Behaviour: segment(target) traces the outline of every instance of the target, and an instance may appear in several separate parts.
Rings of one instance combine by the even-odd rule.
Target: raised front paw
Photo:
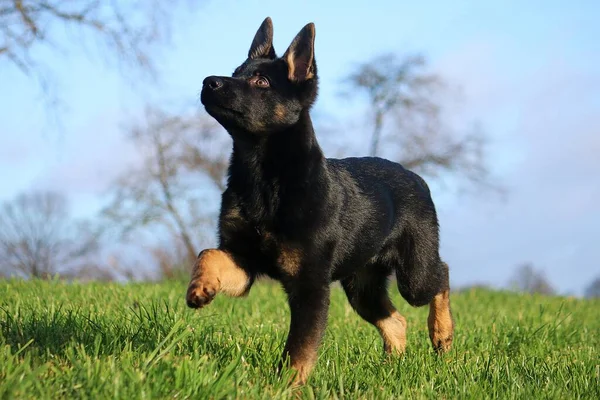
[[[206,249],[200,253],[192,271],[192,277],[187,291],[186,300],[188,306],[192,308],[200,308],[210,303],[219,291],[231,296],[242,296],[247,292],[251,283],[250,277],[247,272],[236,264],[228,253],[217,249]]]
[[[219,263],[215,261],[215,256],[219,256],[219,250],[207,249],[201,252],[198,257],[193,268],[191,280],[187,290],[186,299],[187,305],[191,308],[200,308],[210,303],[221,288],[221,283],[219,279]]]
[[[219,289],[218,280],[202,279],[204,277],[200,277],[196,279],[193,279],[190,283],[187,291],[186,300],[188,307],[193,308],[201,308],[209,303],[213,300]]]

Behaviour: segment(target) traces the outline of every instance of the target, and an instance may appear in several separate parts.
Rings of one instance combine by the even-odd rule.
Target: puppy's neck
[[[234,141],[234,147],[229,168],[228,190],[237,195],[242,201],[245,214],[255,223],[266,227],[274,221],[279,209],[286,204],[313,204],[315,193],[326,197],[328,177],[325,159],[316,139],[310,118],[307,111],[301,117],[297,123],[287,129],[253,141]],[[319,190],[314,190],[316,184]]]
[[[278,170],[284,172],[290,167],[296,169],[302,165],[308,167],[315,163],[321,163],[324,159],[322,151],[317,141],[308,109],[302,111],[299,119],[295,124],[277,132],[261,136],[253,135],[249,133],[232,135],[234,139],[232,163],[238,163],[252,169],[268,169],[274,172]]]

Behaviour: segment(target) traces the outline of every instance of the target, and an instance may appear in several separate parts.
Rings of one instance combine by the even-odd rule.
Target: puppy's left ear
[[[298,33],[283,56],[288,66],[288,77],[291,82],[303,82],[314,78],[316,73],[316,66],[314,56],[315,27],[313,23],[309,23]]]
[[[267,17],[263,22],[256,33],[248,53],[248,58],[253,59],[262,58],[275,59],[276,55],[273,46],[273,26],[271,18]]]

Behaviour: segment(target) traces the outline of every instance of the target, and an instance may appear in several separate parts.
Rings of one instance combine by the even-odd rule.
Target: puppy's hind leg
[[[405,232],[399,244],[400,251],[400,261],[396,269],[396,274],[399,291],[403,297],[410,304],[417,307],[429,304],[428,328],[431,341],[435,350],[440,353],[447,352],[450,348],[453,340],[454,324],[450,308],[449,288],[449,270],[447,264],[441,261],[438,252],[439,245],[438,240],[437,229],[433,224],[429,229],[414,229],[411,233]]]
[[[376,327],[381,335],[385,352],[399,354],[404,352],[406,345],[406,319],[398,313],[388,296],[387,286],[388,274],[384,268],[377,265],[371,265],[341,282],[350,303],[355,310],[362,318]]]
[[[449,294],[450,292],[448,280],[448,267],[446,263],[441,262],[439,267],[445,270],[446,280],[439,293],[435,295],[429,305],[428,326],[430,339],[435,350],[440,353],[447,352],[451,347],[453,339],[454,329],[454,324],[451,311]]]

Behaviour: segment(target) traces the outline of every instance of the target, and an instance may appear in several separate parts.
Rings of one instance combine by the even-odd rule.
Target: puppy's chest
[[[255,227],[258,240],[259,251],[270,260],[278,276],[281,274],[294,277],[300,271],[303,260],[303,252],[301,246],[296,242],[285,237],[285,235],[278,234],[265,228]]]
[[[227,229],[232,237],[245,238],[251,238],[250,242],[253,247],[252,252],[257,251],[262,254],[263,258],[269,261],[270,266],[268,269],[274,271],[276,276],[284,275],[293,276],[299,272],[302,264],[304,253],[298,241],[293,234],[284,230],[276,228],[272,220],[262,219],[254,219],[250,217],[242,205],[224,211],[222,222],[221,229]]]
[[[298,274],[302,267],[304,259],[304,253],[302,248],[292,242],[275,239],[268,235],[263,240],[265,248],[274,260],[276,269],[281,273],[292,277]]]

